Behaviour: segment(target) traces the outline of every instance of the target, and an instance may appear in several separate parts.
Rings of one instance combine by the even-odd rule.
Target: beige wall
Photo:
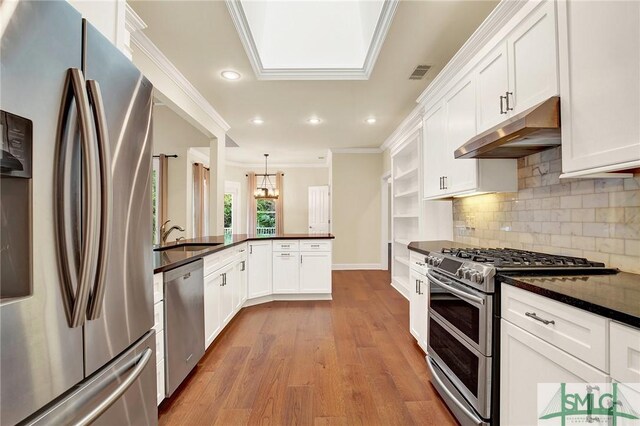
[[[360,265],[367,264],[377,268],[380,262],[381,246],[380,236],[381,230],[381,202],[380,195],[381,183],[380,179],[383,173],[382,154],[340,154],[334,153],[332,157],[332,214],[333,232],[336,238],[334,243],[333,260],[333,265]]]
[[[454,222],[454,239],[460,242],[487,247],[508,247],[587,258],[629,272],[640,273],[640,173],[629,179],[608,178],[604,179],[559,179],[561,168],[561,152],[559,147],[523,158],[518,161],[519,191],[515,193],[491,194],[453,200]]]
[[[171,221],[171,225],[179,225],[187,230],[187,190],[188,163],[187,152],[190,147],[208,147],[210,142],[206,136],[167,107],[160,106],[154,108],[153,117],[153,154],[177,154],[179,158],[168,158],[168,217]],[[186,233],[174,231],[170,238],[172,240],[179,236],[187,236]]]
[[[286,233],[308,233],[308,186],[329,185],[329,179],[328,169],[324,167],[296,168],[281,168],[270,168],[270,172],[280,171],[284,172],[284,224]],[[245,175],[251,168],[226,165],[225,170],[225,181],[233,181],[241,184],[240,224],[241,233],[245,233],[247,229],[247,214],[246,209],[247,183]],[[258,173],[264,173],[264,169],[251,169]]]

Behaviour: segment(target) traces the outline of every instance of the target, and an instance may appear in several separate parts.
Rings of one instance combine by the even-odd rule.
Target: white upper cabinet
[[[640,2],[636,1],[559,1],[558,14],[562,131],[562,167],[566,177],[585,176],[596,173],[611,172],[640,167]]]
[[[477,91],[476,104],[478,124],[478,134],[498,124],[506,119],[507,112],[505,98],[506,94],[509,90],[508,73],[507,46],[507,42],[502,42],[483,59],[476,68]]]
[[[542,2],[517,24],[505,39],[501,41],[483,58],[479,62],[475,69],[478,89],[476,101],[478,122],[477,130],[478,134],[501,123],[512,116],[528,109],[559,93],[558,82],[557,38],[555,22],[555,3],[551,0]]]
[[[559,93],[558,82],[558,61],[555,2],[551,0],[526,2],[500,35],[490,41],[460,70],[458,75],[441,85],[441,89],[423,103],[433,105],[424,120],[424,134],[423,155],[425,167],[423,193],[425,199],[434,199],[485,192],[517,191],[517,168],[515,159],[454,159],[454,151],[483,132],[534,106]]]
[[[450,194],[474,190],[477,185],[477,173],[478,161],[473,159],[465,159],[455,160],[454,155],[455,150],[476,134],[476,83],[474,77],[466,77],[445,97],[446,113],[446,126],[445,130],[447,145],[446,154],[442,164],[447,164],[444,182],[444,193]]]
[[[454,150],[476,134],[476,85],[475,74],[471,73],[463,79],[446,95],[444,99],[425,115],[423,122],[423,150],[424,172],[423,194],[425,199],[431,200],[451,197],[457,195],[481,192],[517,191],[517,161],[509,159],[454,159]]]
[[[447,154],[445,125],[446,111],[444,103],[440,103],[425,115],[423,122],[423,160],[424,168],[423,177],[424,181],[423,188],[425,197],[441,195],[443,190],[443,178],[445,174],[446,166],[444,160]]]
[[[517,114],[559,93],[558,84],[558,70],[555,2],[551,0],[544,1],[522,21],[507,38],[509,73],[509,89],[506,95],[505,106],[510,115]]]

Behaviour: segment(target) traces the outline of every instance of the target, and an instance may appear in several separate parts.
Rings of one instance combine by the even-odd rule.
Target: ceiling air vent
[[[411,80],[421,80],[431,68],[431,66],[427,65],[418,65],[412,73],[409,78]]]

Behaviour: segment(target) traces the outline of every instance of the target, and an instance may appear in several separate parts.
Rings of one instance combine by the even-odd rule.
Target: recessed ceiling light
[[[251,120],[252,123],[256,125],[260,125],[264,123],[264,120],[260,118],[255,118]]]
[[[222,77],[229,80],[236,80],[240,79],[241,75],[238,72],[230,70],[226,70],[221,73]]]
[[[376,119],[377,118],[371,117],[365,120],[367,124],[372,124],[376,123]]]
[[[321,121],[320,119],[316,117],[313,117],[308,120],[308,122],[309,124],[316,125],[320,123]]]

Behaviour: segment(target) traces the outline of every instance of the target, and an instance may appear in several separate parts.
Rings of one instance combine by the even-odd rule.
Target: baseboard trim
[[[320,294],[310,293],[308,294],[275,294],[263,296],[252,299],[248,299],[243,305],[243,307],[247,307],[270,302],[275,301],[307,301],[328,300],[332,300],[332,294]]]
[[[359,263],[357,264],[333,264],[332,270],[380,270],[384,268],[378,263]]]
[[[404,287],[401,283],[397,282],[396,282],[392,279],[391,283],[390,283],[393,288],[404,297],[408,300],[410,299],[409,290]]]

